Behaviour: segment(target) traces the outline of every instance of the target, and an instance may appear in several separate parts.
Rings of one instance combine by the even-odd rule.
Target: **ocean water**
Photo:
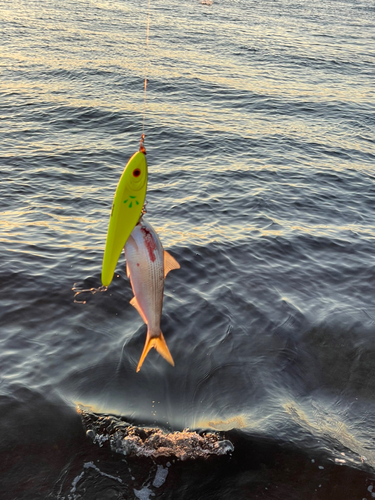
[[[150,1],[150,39],[146,49],[148,0],[2,0],[0,7],[1,52],[0,65],[0,208],[0,497],[4,500],[221,499],[280,499],[369,500],[375,497],[375,29],[375,8],[372,0],[276,0]],[[144,345],[146,326],[129,301],[133,297],[122,255],[108,291],[100,291],[101,264],[114,190],[128,159],[137,149],[144,126],[149,172],[147,218],[181,267],[167,276],[161,327],[176,365],[173,369],[153,350],[138,374],[135,370]],[[145,76],[149,80],[145,105],[143,87]]]

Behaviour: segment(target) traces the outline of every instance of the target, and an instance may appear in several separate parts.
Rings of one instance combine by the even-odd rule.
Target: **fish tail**
[[[148,331],[147,334],[145,345],[140,359],[137,367],[136,372],[139,372],[144,361],[147,355],[151,348],[155,348],[160,355],[174,367],[174,362],[166,343],[163,335],[161,331],[159,337],[151,337]]]

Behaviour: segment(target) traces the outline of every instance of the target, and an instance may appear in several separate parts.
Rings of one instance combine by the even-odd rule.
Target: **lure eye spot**
[[[141,174],[141,173],[140,169],[136,168],[133,172],[133,176],[135,177],[139,177]]]

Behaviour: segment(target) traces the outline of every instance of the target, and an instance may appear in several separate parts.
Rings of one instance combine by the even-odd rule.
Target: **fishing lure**
[[[141,215],[145,200],[148,174],[147,168],[146,153],[141,139],[141,149],[131,157],[122,174],[117,187],[114,198],[109,223],[103,260],[101,280],[104,286],[108,286],[112,281],[116,265],[127,240],[138,221]]]

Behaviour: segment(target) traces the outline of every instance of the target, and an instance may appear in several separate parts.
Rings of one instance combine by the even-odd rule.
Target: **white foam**
[[[97,471],[100,475],[113,479],[122,483],[122,479],[108,474],[103,472],[92,462],[86,462],[88,463],[84,463],[84,468],[92,468]]]
[[[234,448],[231,442],[227,440],[220,441],[218,435],[210,433],[203,436],[187,430],[166,434],[160,430],[149,429],[146,436],[143,439],[137,434],[138,428],[127,428],[127,434],[117,432],[110,440],[110,444],[113,451],[127,455],[145,456],[154,458],[164,456],[174,456],[182,461],[190,458],[207,457],[211,455],[224,455],[228,453],[233,452]]]
[[[128,456],[141,456],[153,458],[162,457],[174,457],[180,460],[204,458],[214,455],[221,456],[234,451],[234,446],[229,440],[221,439],[221,435],[215,432],[210,432],[199,434],[197,432],[188,430],[172,432],[165,432],[158,428],[141,427],[133,426],[113,417],[98,417],[81,407],[78,408],[84,427],[89,430],[89,436],[93,437],[93,442],[100,446],[109,441],[112,451]]]
[[[72,487],[70,492],[73,493],[77,490],[76,489],[77,484],[82,477],[83,477],[84,473],[84,470],[82,473],[75,478],[73,479],[72,483]]]
[[[98,472],[101,475],[117,481],[121,483],[122,483],[122,479],[105,473],[100,470],[91,460],[90,462],[86,462],[83,464],[83,468],[87,469],[91,468]],[[74,496],[68,495],[68,500],[75,500],[81,496],[79,494],[78,497],[74,494],[76,491],[78,482],[81,480],[85,473],[85,469],[80,474],[73,479],[70,492]]]
[[[168,470],[167,466],[165,469],[162,465],[158,465],[157,468],[156,474],[152,484],[154,487],[159,488],[165,481],[168,474]]]
[[[108,441],[109,440],[109,436],[108,435],[98,434],[94,437],[93,441],[94,443],[98,443],[100,447],[102,447],[104,442]]]
[[[133,489],[135,496],[140,500],[150,500],[150,496],[155,496],[155,494],[147,487],[149,486],[145,486],[140,490]]]

